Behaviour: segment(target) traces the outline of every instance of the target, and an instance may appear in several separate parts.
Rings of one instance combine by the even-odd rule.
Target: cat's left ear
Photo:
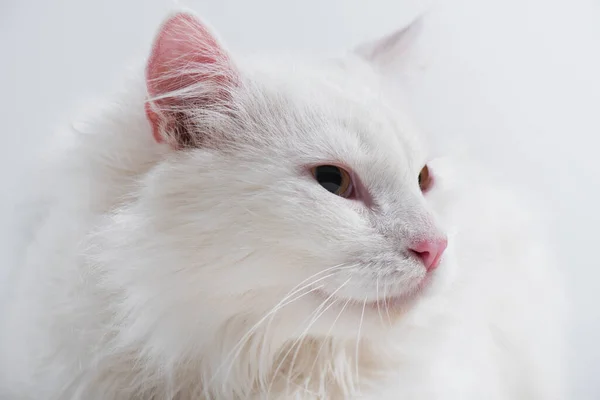
[[[214,115],[227,111],[232,102],[231,96],[232,90],[239,84],[240,76],[228,53],[205,23],[192,14],[185,12],[180,12],[171,16],[164,22],[156,36],[146,68],[146,82],[149,98],[146,104],[146,114],[151,125],[154,137],[159,142],[167,142],[175,148],[195,146],[207,140],[206,134],[198,131],[194,125],[194,117],[204,111],[209,111]]]
[[[357,46],[354,50],[355,54],[378,67],[384,68],[395,65],[402,64],[409,57],[409,53],[414,49],[415,44],[421,33],[423,26],[423,15],[412,21],[409,25],[381,38]]]

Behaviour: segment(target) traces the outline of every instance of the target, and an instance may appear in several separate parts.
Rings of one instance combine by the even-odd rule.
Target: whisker
[[[384,324],[383,318],[380,305],[379,288],[379,281],[380,277],[378,273],[377,275],[376,282],[376,301],[377,309],[380,320],[381,323]]]
[[[262,345],[263,350],[266,346],[266,342],[268,335],[269,329],[273,322],[276,312],[282,308],[292,303],[309,294],[322,288],[325,285],[320,285],[313,288],[307,292],[288,301],[275,309],[272,310],[271,317],[268,322],[263,336]],[[264,363],[261,358],[261,371],[265,371]],[[261,385],[265,385],[262,382]]]
[[[387,295],[387,285],[384,285],[384,302],[385,310],[387,317],[389,326],[391,327],[392,325],[391,318],[389,312],[389,307]]]
[[[340,311],[334,320],[326,336],[327,337],[329,337],[337,321],[340,317],[344,311],[347,306],[351,301],[349,298],[344,304],[341,309]],[[318,360],[318,358],[326,342],[327,341],[323,340],[316,355],[310,370],[309,376],[311,375]]]
[[[283,364],[293,349],[296,348],[290,367],[291,371],[293,368],[293,362],[295,362],[300,346],[306,337],[307,332],[312,326],[335,302],[335,300],[323,310],[328,301],[334,297],[336,293],[344,287],[352,278],[349,278],[343,283],[322,302],[305,320],[312,318],[308,325],[297,339],[292,344],[283,356],[282,356],[280,361],[272,376],[271,382],[267,391],[267,399],[273,384]]]
[[[364,320],[364,316],[367,300],[367,296],[365,296],[362,309],[361,317],[358,330],[357,337],[355,355],[355,365],[356,381],[359,386],[360,386],[360,382],[359,367],[358,369],[359,363],[359,346],[361,338],[361,334],[362,326]]]
[[[300,349],[304,340],[308,336],[306,335],[311,326],[330,308],[338,302],[335,298],[330,304],[316,315],[310,322],[308,326],[305,330],[302,335],[302,339],[296,346],[295,344],[296,350],[292,358],[290,370],[288,374],[288,379],[287,377],[288,383],[291,379],[291,374]],[[327,300],[321,304],[324,305]]]
[[[303,286],[302,288],[294,290],[298,285],[268,312],[253,326],[247,331],[232,349],[225,358],[225,359],[217,369],[207,385],[210,385],[228,361],[230,358],[229,368],[226,375],[229,376],[234,363],[241,353],[243,347],[260,326],[263,323],[284,307],[312,292],[316,291],[322,287],[322,285],[314,288],[288,301],[289,298],[300,291],[309,287],[316,282],[311,282],[308,284]],[[313,275],[307,279],[318,275],[327,270],[325,270]],[[336,267],[326,269],[330,270]],[[263,344],[265,339],[263,338]],[[333,275],[331,274],[326,277]]]
[[[344,264],[339,264],[337,265],[318,272],[310,276],[302,281],[293,288],[266,314],[252,327],[251,327],[247,333],[243,335],[239,342],[234,347],[227,356],[226,360],[235,352],[240,345],[243,346],[243,342],[254,332],[256,328],[266,320],[270,316],[280,309],[280,307],[291,303],[292,302],[285,303],[290,297],[315,283],[333,275],[333,273],[309,283],[299,288],[297,288],[306,282],[322,274],[335,269],[344,269],[350,267],[344,267]],[[223,365],[221,365],[215,374],[218,373],[220,369]],[[292,301],[298,300],[296,298]]]
[[[231,359],[226,377],[230,375],[234,363],[241,353],[243,347],[260,326],[265,321],[272,316],[281,309],[287,305],[319,289],[323,286],[319,286],[314,288],[313,288],[307,292],[301,294],[295,298],[283,304],[278,304],[274,307],[249,330],[247,332],[238,342],[230,352],[226,358],[226,360],[234,353],[235,353]],[[221,364],[221,365],[214,374],[213,379],[220,370],[224,365],[226,361]],[[290,298],[287,295],[286,298]],[[210,384],[213,380],[211,379]]]
[[[312,275],[308,278],[304,280],[293,288],[291,293],[287,295],[279,302],[280,306],[275,306],[276,310],[272,310],[270,319],[265,330],[265,334],[263,336],[263,340],[262,345],[264,349],[267,338],[267,333],[270,326],[271,325],[276,312],[277,311],[287,305],[297,300],[302,296],[295,298],[287,302],[282,304],[286,299],[290,297],[294,294],[323,280],[334,275],[335,272],[319,278],[295,290],[298,286],[310,279],[323,273],[335,269],[339,270],[351,268],[354,265],[344,266],[344,264],[340,264],[333,267],[331,267]],[[310,293],[323,287],[323,285],[314,288],[305,294]],[[261,386],[265,386],[265,382],[261,382]],[[265,370],[263,366],[263,371]]]

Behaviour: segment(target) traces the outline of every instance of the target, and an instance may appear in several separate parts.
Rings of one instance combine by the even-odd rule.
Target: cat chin
[[[332,296],[326,292],[315,291],[301,301],[290,307],[282,318],[272,327],[292,341],[304,337],[322,338],[348,340],[354,340],[358,337],[374,340],[381,340],[393,333],[403,322],[408,315],[419,307],[419,303],[426,297],[431,296],[435,289],[436,274],[428,274],[414,289],[401,295],[387,298],[387,302],[382,296],[379,300],[366,301],[349,298]]]
[[[332,301],[343,303],[348,310],[352,312],[359,312],[363,313],[374,312],[380,313],[382,312],[395,314],[398,313],[402,314],[416,302],[423,293],[431,284],[434,279],[434,274],[428,273],[423,276],[416,279],[412,285],[396,294],[390,294],[383,291],[378,291],[374,296],[368,293],[363,296],[346,296],[328,292],[322,289],[315,290],[312,295],[317,297],[325,304]]]

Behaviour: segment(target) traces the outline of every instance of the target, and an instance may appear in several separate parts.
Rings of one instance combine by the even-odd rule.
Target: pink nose
[[[442,238],[440,239],[430,239],[417,242],[413,245],[409,247],[422,261],[427,271],[433,271],[438,265],[443,253],[447,246],[447,238]]]

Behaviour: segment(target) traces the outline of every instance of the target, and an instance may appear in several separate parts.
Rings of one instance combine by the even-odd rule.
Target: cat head
[[[384,334],[435,277],[447,240],[428,201],[428,194],[435,190],[435,172],[427,167],[428,155],[402,111],[382,93],[385,83],[379,76],[377,60],[387,60],[404,45],[402,32],[342,57],[317,63],[280,63],[273,60],[249,61],[230,54],[206,25],[192,15],[180,12],[167,19],[158,33],[146,68],[148,133],[166,150],[164,158],[144,177],[135,201],[112,218],[116,228],[109,231],[114,247],[123,249],[114,259],[125,266],[117,272],[120,284],[128,293],[122,304],[131,335],[145,338],[151,349],[161,348],[166,354],[205,352],[207,346],[234,352],[269,331],[269,340],[253,346],[265,353],[300,337],[355,337],[360,330],[366,338]],[[214,362],[224,359],[221,351]]]

